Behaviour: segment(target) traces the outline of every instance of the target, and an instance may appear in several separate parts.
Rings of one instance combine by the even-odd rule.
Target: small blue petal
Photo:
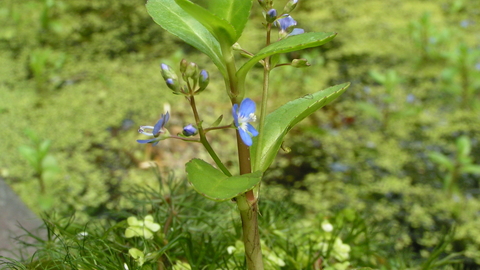
[[[290,34],[287,36],[292,36],[302,34],[305,32],[304,29],[298,28],[294,28]]]
[[[245,144],[245,145],[250,146],[252,145],[252,140],[250,136],[247,132],[242,129],[238,129],[239,134],[242,140]]]
[[[234,119],[235,126],[237,127],[239,126],[238,119],[238,115],[237,111],[238,109],[238,105],[236,104],[234,104],[232,108],[232,115]]]
[[[204,81],[208,79],[209,77],[209,75],[207,71],[205,70],[201,70],[200,75],[200,79]]]
[[[164,124],[164,120],[163,115],[162,117],[155,125],[153,130],[153,134],[154,136],[157,135],[163,126]]]
[[[290,27],[295,25],[298,23],[290,16],[286,16],[288,17],[281,18],[276,21],[275,25],[279,27],[282,30],[280,31],[285,31]],[[278,25],[277,23],[278,21]]]
[[[250,123],[247,123],[247,128],[248,132],[250,132],[253,137],[258,136],[259,133],[258,132]]]
[[[167,65],[163,63],[161,65],[161,69],[167,71],[171,68]]]
[[[150,143],[156,141],[157,141],[158,144],[158,141],[155,137],[154,139],[142,140],[137,140],[138,143],[143,143],[141,144]]]
[[[156,123],[153,130],[153,134],[154,136],[158,134],[160,131],[165,125],[168,122],[169,118],[170,117],[168,112],[167,111],[166,115],[162,115],[160,120]]]
[[[256,108],[255,102],[249,98],[245,98],[240,104],[239,115],[243,116],[247,116],[247,117],[251,114],[255,112]]]

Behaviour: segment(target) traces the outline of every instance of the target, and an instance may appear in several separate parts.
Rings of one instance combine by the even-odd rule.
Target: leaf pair
[[[241,35],[248,19],[253,0],[230,1],[220,0],[210,0],[204,2],[208,9],[187,0],[149,0],[146,6],[148,12],[155,22],[168,31],[199,50],[209,56],[225,77],[227,74],[222,48],[231,47],[238,39]]]
[[[264,171],[266,171],[273,161],[280,148],[285,136],[293,126],[317,110],[330,103],[343,93],[349,85],[349,83],[344,83],[303,97],[287,103],[268,115],[265,124],[261,138],[261,144],[256,137],[251,148],[251,154],[254,173],[229,177],[203,160],[197,159],[193,159],[185,165],[189,180],[197,192],[210,199],[217,201],[221,201],[228,200],[252,189],[260,182]]]

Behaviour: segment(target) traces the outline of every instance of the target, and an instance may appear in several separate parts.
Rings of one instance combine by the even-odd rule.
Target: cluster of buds
[[[266,22],[275,26],[279,28],[280,39],[286,38],[288,36],[297,35],[305,32],[300,28],[295,28],[297,22],[288,14],[295,9],[298,3],[298,0],[289,0],[283,9],[281,15],[277,15],[277,10],[273,8],[273,4],[272,1],[264,0],[259,0],[260,5],[264,8],[264,14]]]
[[[184,59],[180,63],[180,70],[183,81],[187,85],[183,85],[179,80],[177,75],[171,67],[166,64],[161,64],[161,74],[164,79],[167,86],[172,90],[174,94],[190,96],[192,95],[196,95],[205,90],[209,83],[209,75],[207,71],[203,70],[199,71],[197,64],[192,62],[189,62]]]

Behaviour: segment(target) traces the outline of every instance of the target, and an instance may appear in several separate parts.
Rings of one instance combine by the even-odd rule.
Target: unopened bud
[[[198,88],[197,93],[201,91],[205,90],[209,83],[209,75],[207,71],[205,70],[201,70],[199,76],[199,80],[198,82],[199,86],[199,90]]]
[[[180,71],[182,74],[185,73],[186,69],[188,65],[188,61],[184,59],[182,59],[180,63]]]
[[[175,94],[180,94],[180,85],[177,79],[169,78],[165,80],[167,87],[171,89],[174,93]]]
[[[295,59],[291,62],[291,66],[297,68],[309,67],[310,65],[306,59]]]
[[[294,10],[296,8],[298,1],[299,0],[292,0],[288,1],[284,8],[283,13],[283,14],[287,14]]]
[[[166,80],[170,78],[174,80],[177,80],[178,78],[176,74],[173,69],[169,66],[165,64],[162,63],[161,66],[161,71],[162,77]]]
[[[184,73],[185,78],[193,78],[191,79],[196,80],[198,77],[198,66],[194,63],[192,62],[188,63],[188,64]]]
[[[275,9],[271,9],[265,14],[265,18],[268,23],[272,23],[276,20],[277,16],[277,11]]]
[[[183,134],[185,136],[190,137],[188,136],[193,136],[197,134],[197,129],[192,125],[190,124],[186,126],[183,129],[182,135]]]
[[[238,51],[239,51],[243,50],[239,43],[235,43],[232,45],[232,49]]]

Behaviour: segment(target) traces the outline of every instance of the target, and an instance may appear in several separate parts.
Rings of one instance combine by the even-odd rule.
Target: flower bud
[[[298,1],[299,0],[291,0],[289,1],[288,1],[284,8],[283,12],[282,12],[283,14],[287,14],[294,10],[296,8]]]
[[[185,73],[186,69],[188,65],[188,61],[184,59],[182,59],[180,63],[180,71],[182,74]]]
[[[191,62],[186,66],[186,69],[184,73],[185,79],[188,78],[193,78],[191,79],[196,80],[198,77],[198,67],[195,63]]]
[[[277,16],[277,11],[275,9],[271,9],[265,14],[265,18],[268,23],[272,23],[276,20]]]
[[[180,90],[180,84],[178,80],[177,74],[172,70],[170,66],[167,65],[162,63],[161,66],[161,73],[163,78],[164,78],[168,88],[169,88],[176,94],[178,94]]]
[[[165,80],[167,87],[171,89],[174,93],[175,94],[180,94],[181,90],[180,84],[179,84],[178,80],[171,78],[169,78]]]
[[[232,49],[238,51],[242,51],[243,50],[239,43],[235,43],[232,45]]]
[[[310,65],[307,60],[302,58],[303,59],[295,59],[291,62],[291,66],[297,68],[309,67]]]
[[[199,90],[198,88],[197,93],[204,90],[208,86],[209,82],[209,75],[207,71],[205,70],[201,70],[199,76],[199,80],[198,82],[199,86]]]
[[[182,135],[183,134],[185,136],[190,137],[188,136],[193,136],[197,134],[197,129],[192,125],[190,124],[186,126],[183,129]]]
[[[173,69],[169,66],[165,64],[162,63],[161,66],[161,71],[162,77],[166,80],[170,78],[174,80],[177,80],[178,78],[176,74]]]

